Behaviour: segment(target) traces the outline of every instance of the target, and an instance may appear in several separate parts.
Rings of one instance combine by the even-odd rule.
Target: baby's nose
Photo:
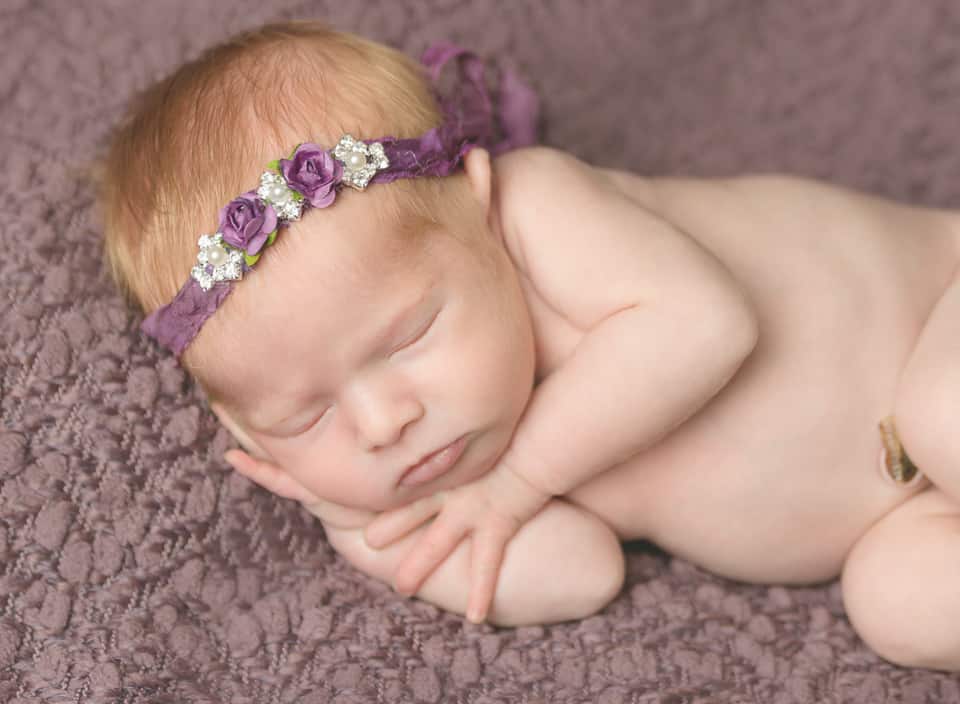
[[[423,408],[419,401],[411,394],[398,389],[392,389],[369,383],[353,384],[347,406],[357,431],[359,443],[367,450],[373,450],[389,446],[398,441],[406,427],[423,416]]]

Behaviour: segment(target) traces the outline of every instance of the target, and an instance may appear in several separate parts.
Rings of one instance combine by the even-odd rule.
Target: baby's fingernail
[[[482,624],[484,620],[484,616],[483,611],[477,608],[473,608],[468,611],[467,615],[467,619],[473,623],[478,624]]]

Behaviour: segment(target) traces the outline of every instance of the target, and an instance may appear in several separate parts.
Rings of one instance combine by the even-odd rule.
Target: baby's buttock
[[[905,486],[886,479],[881,470],[881,421],[894,411],[897,382],[925,320],[955,267],[955,245],[930,213],[803,181],[750,179],[736,182],[675,181],[658,189],[655,205],[666,219],[687,230],[731,269],[752,299],[760,319],[760,342],[734,379],[705,408],[655,446],[581,488],[571,498],[606,515],[623,537],[647,537],[671,552],[721,574],[750,581],[813,582],[836,576],[849,549],[869,526],[925,485],[922,479]]]

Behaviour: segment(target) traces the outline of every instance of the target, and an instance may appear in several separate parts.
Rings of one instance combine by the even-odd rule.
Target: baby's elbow
[[[677,282],[674,288],[661,298],[665,313],[669,311],[686,337],[685,343],[690,349],[706,351],[710,359],[722,364],[733,362],[738,365],[754,350],[760,336],[760,320],[754,301],[733,274],[716,260],[711,260],[693,276]]]
[[[702,304],[708,312],[709,322],[702,327],[706,339],[705,344],[712,350],[712,354],[725,358],[735,371],[754,350],[759,340],[760,326],[758,315],[750,300],[737,289],[726,289],[723,296],[714,296]]]
[[[759,320],[755,309],[744,297],[742,299],[733,305],[734,309],[731,313],[731,322],[729,326],[736,350],[736,354],[739,358],[738,365],[752,353],[758,343],[760,332]]]

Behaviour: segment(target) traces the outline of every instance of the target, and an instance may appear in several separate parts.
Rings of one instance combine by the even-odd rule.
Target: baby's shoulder
[[[635,206],[654,207],[656,198],[656,181],[630,172],[597,166],[584,161],[570,153],[544,146],[536,146],[508,152],[494,160],[493,167],[498,198],[506,219],[522,222],[529,217],[541,223],[545,207],[554,213],[592,213],[610,206],[622,206],[625,198]]]
[[[589,179],[596,174],[597,169],[569,153],[546,146],[533,146],[510,151],[493,160],[493,168],[501,191],[506,192],[521,191],[560,179],[580,178]]]
[[[496,214],[507,250],[516,266],[526,274],[530,273],[527,253],[537,249],[537,241],[561,225],[569,227],[569,219],[563,215],[568,203],[588,200],[586,193],[593,188],[591,182],[593,167],[565,152],[545,146],[535,146],[510,151],[492,161],[494,200]]]
[[[504,243],[517,269],[549,309],[559,312],[566,320],[581,330],[589,329],[603,319],[639,299],[656,296],[655,289],[665,289],[702,274],[704,256],[689,235],[660,216],[626,189],[606,169],[598,168],[559,150],[540,147],[513,152],[494,162],[494,191]]]
[[[527,246],[536,244],[528,241],[544,238],[557,242],[559,230],[568,231],[599,217],[611,200],[622,197],[605,170],[584,162],[572,154],[551,147],[538,146],[509,151],[493,161],[495,200],[498,210],[498,216],[507,246],[522,260],[516,263],[523,265],[522,255]],[[588,244],[585,239],[579,244]]]

